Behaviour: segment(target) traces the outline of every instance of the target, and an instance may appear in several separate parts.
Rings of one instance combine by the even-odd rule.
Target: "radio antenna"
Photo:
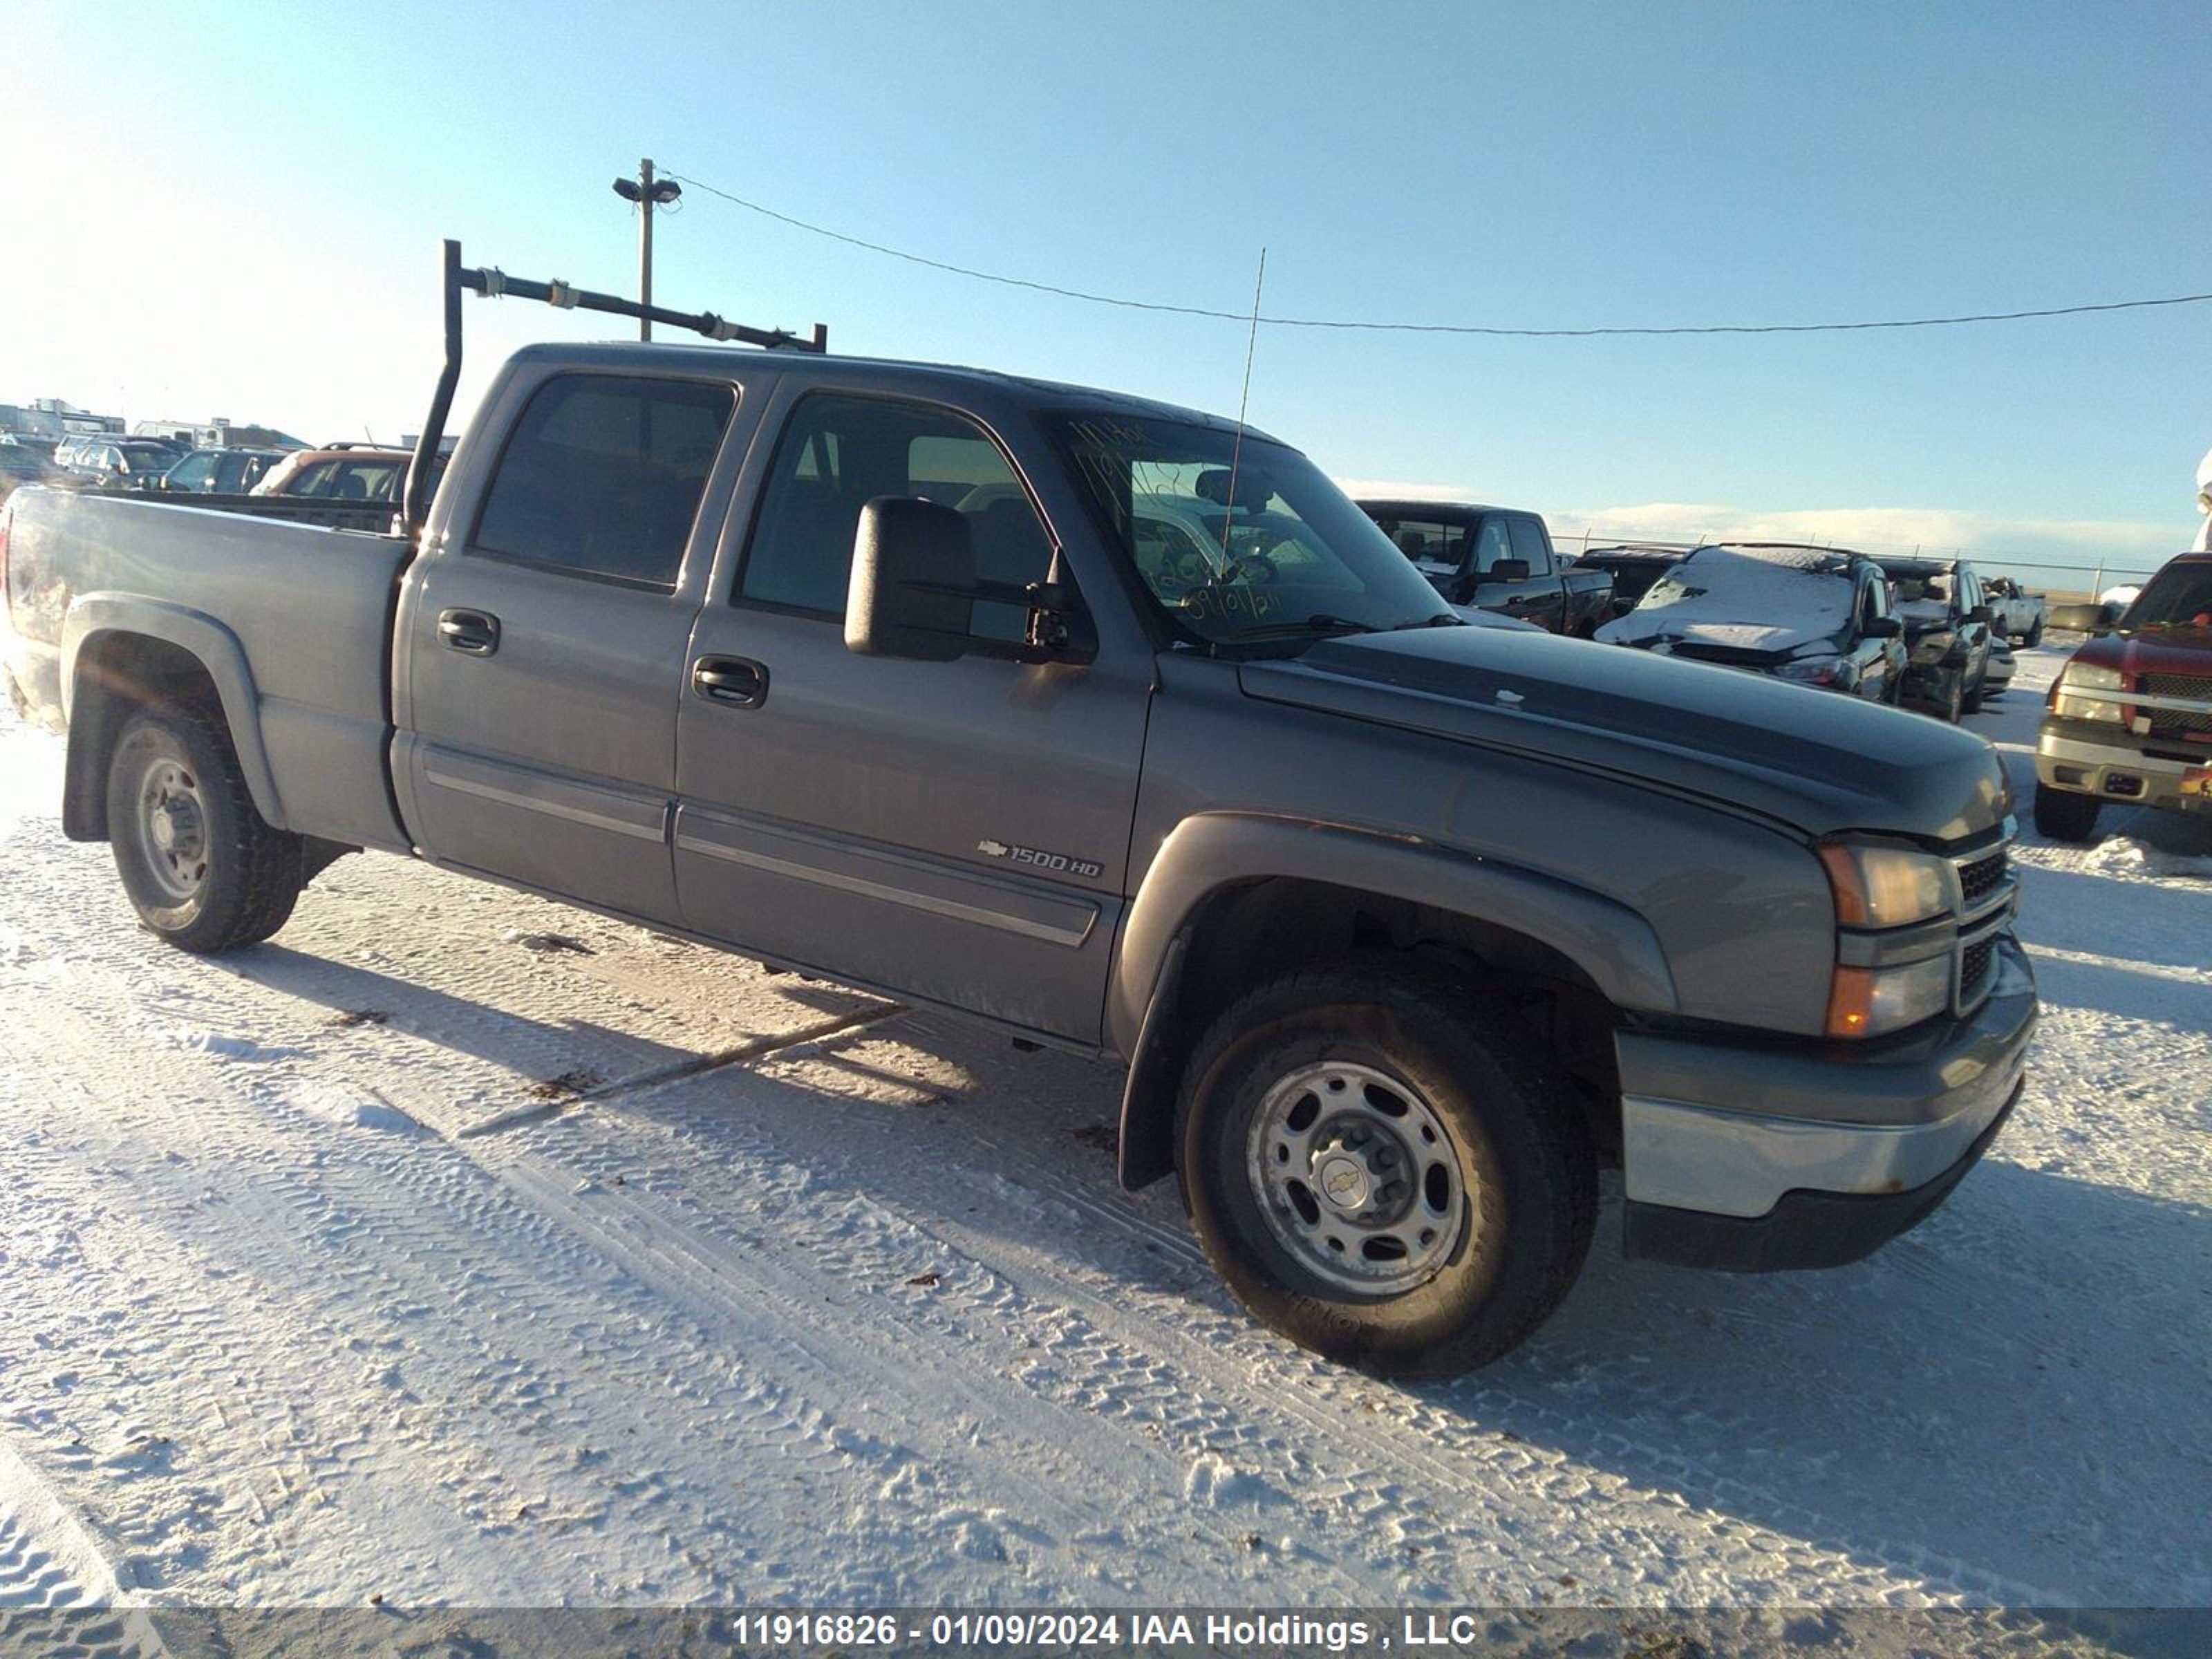
[[[1230,542],[1237,496],[1237,483],[1249,404],[1249,397],[1264,280],[1267,250],[1264,246],[1261,251],[1248,345],[1248,351],[1236,434],[1233,446],[1228,501],[1224,505],[1222,546],[1224,574],[1230,567]]]

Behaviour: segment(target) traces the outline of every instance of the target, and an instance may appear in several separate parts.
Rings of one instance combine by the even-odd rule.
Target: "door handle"
[[[441,612],[436,628],[441,641],[450,648],[468,654],[487,656],[496,652],[500,636],[499,618],[489,613],[471,610],[451,609]]]
[[[705,656],[694,661],[691,683],[696,694],[708,700],[738,708],[759,707],[768,695],[769,669],[755,660],[731,657]]]

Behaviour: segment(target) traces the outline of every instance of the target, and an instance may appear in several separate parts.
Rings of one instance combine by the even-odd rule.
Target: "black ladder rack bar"
[[[653,321],[691,331],[711,339],[817,354],[827,353],[827,328],[817,322],[808,337],[778,330],[762,330],[729,323],[712,313],[685,313],[567,284],[510,276],[495,268],[463,267],[459,241],[447,238],[441,246],[441,284],[444,319],[445,356],[430,408],[416,444],[403,494],[401,531],[418,546],[427,514],[429,477],[445,430],[462,362],[461,295],[471,291],[484,297],[508,296],[543,301],[563,309],[579,309]]]

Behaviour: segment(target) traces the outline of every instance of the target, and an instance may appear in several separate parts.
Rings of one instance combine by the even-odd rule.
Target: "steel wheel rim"
[[[182,760],[165,755],[151,761],[143,773],[137,795],[137,830],[145,867],[155,885],[169,905],[180,905],[198,896],[210,870],[207,803],[197,774]]]
[[[1415,1089],[1372,1066],[1325,1060],[1291,1071],[1268,1090],[1254,1116],[1248,1137],[1248,1176],[1259,1210],[1275,1238],[1304,1268],[1338,1291],[1369,1297],[1399,1296],[1434,1277],[1459,1245],[1473,1212],[1460,1160],[1443,1120]]]

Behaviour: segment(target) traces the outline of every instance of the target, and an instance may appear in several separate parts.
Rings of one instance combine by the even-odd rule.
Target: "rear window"
[[[735,392],[726,384],[568,374],[549,380],[532,394],[497,465],[471,547],[478,554],[623,585],[673,591],[707,481],[735,404]]]

